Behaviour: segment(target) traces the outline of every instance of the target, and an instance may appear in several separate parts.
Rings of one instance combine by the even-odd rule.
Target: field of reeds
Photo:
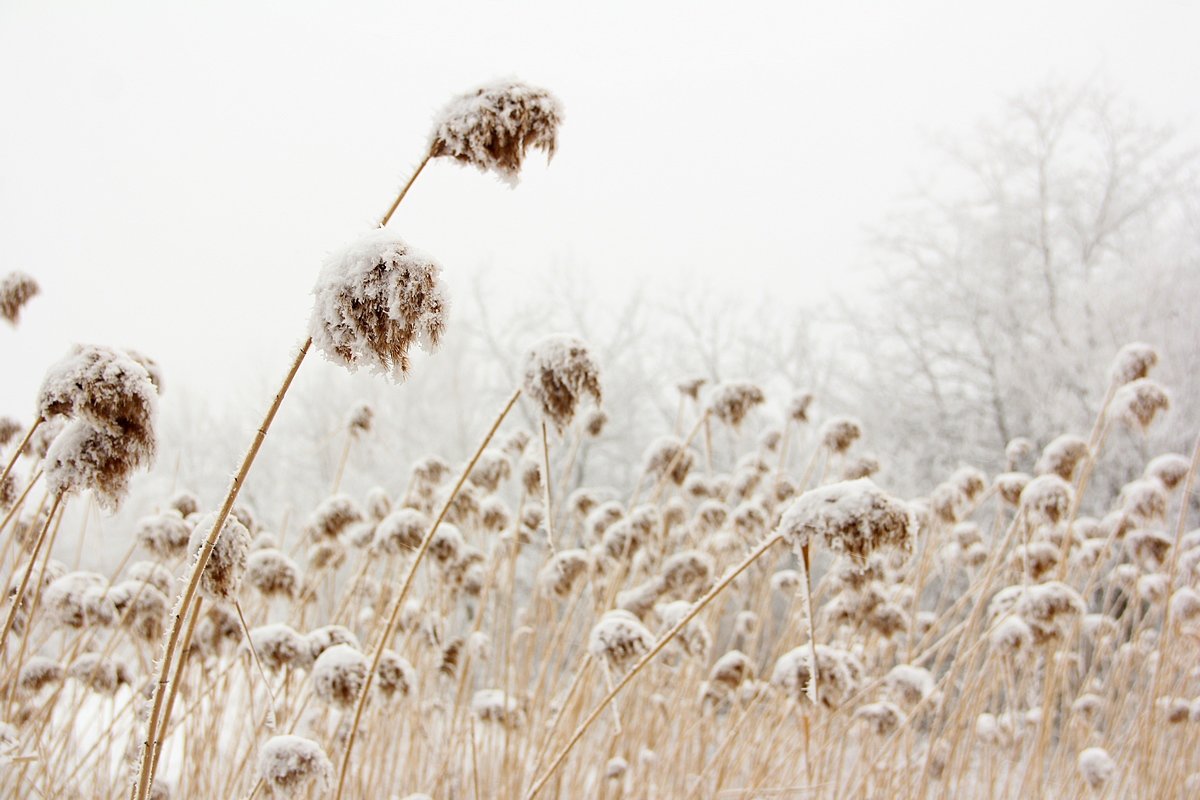
[[[403,492],[342,493],[342,474],[377,422],[369,404],[349,415],[333,486],[289,521],[238,499],[246,480],[271,481],[253,465],[293,379],[312,350],[343,366],[404,378],[413,345],[435,352],[449,319],[438,263],[393,234],[387,222],[429,160],[451,157],[514,182],[529,148],[553,153],[561,108],[549,92],[506,81],[458,97],[439,117],[422,161],[376,229],[329,258],[317,279],[312,324],[220,502],[207,506],[188,490],[151,499],[156,510],[127,532],[133,544],[110,575],[79,569],[85,553],[60,542],[65,511],[85,495],[112,511],[156,454],[159,366],[141,353],[83,344],[49,367],[30,420],[4,420],[0,570],[8,588],[0,646],[0,796],[8,798],[848,798],[1189,797],[1200,793],[1200,530],[1192,530],[1199,453],[1154,453],[1115,499],[1097,497],[1090,482],[1116,429],[1140,436],[1169,411],[1170,393],[1154,380],[1158,352],[1135,342],[1114,353],[1103,403],[1090,431],[1009,443],[998,474],[963,465],[921,497],[902,497],[872,482],[881,465],[862,451],[863,425],[802,390],[772,400],[786,411],[784,428],[762,435],[755,410],[769,400],[753,382],[678,383],[679,416],[645,447],[634,484],[614,489],[581,484],[574,463],[583,444],[605,437],[604,367],[583,340],[551,331],[526,354],[524,374],[466,461],[450,464],[434,453],[407,466]],[[11,323],[38,292],[31,277],[12,276],[2,285],[0,309]],[[725,470],[713,456],[715,438],[736,449]],[[511,413],[519,402],[532,410],[530,428]]]

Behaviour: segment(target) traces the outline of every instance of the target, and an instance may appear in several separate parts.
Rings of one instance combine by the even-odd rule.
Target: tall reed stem
[[[187,586],[177,602],[164,648],[151,711],[140,753],[141,770],[132,797],[136,800],[146,800],[153,782],[154,762],[153,753],[161,744],[161,736],[165,729],[165,722],[161,719],[164,695],[173,696],[179,687],[169,679],[172,663],[184,622],[197,592],[201,577],[221,531],[281,404],[313,341],[308,336],[298,352],[231,484],[225,499],[197,557]]]
[[[361,722],[362,714],[384,651],[393,636],[408,593],[411,588],[416,572],[428,549],[432,539],[457,495],[500,426],[520,397],[521,389],[517,388],[511,396],[462,472],[457,482],[447,497],[438,515],[426,533],[410,565],[400,591],[392,603],[382,636],[375,644],[370,666],[358,696],[352,721],[346,741],[339,770],[335,800],[341,800],[357,732]]]
[[[593,709],[577,728],[568,742],[558,753],[544,773],[538,778],[525,796],[525,800],[533,800],[560,766],[591,725],[618,694],[669,643],[722,591],[740,574],[762,555],[783,538],[780,534],[773,534],[735,566],[670,629],[659,640],[624,676]]]

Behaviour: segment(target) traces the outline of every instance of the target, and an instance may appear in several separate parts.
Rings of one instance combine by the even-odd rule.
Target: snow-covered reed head
[[[54,439],[46,451],[45,471],[48,489],[59,496],[92,488],[100,505],[113,511],[125,497],[133,471],[153,462],[157,446],[155,427],[157,412],[157,392],[145,368],[118,350],[96,346],[76,346],[69,354],[49,369],[38,394],[38,412],[45,419],[65,418],[71,420]]]
[[[305,524],[305,531],[309,538],[317,542],[329,539],[335,539],[351,525],[364,519],[363,512],[349,495],[339,494],[325,498],[309,515]]]
[[[1074,494],[1073,487],[1058,474],[1051,472],[1030,480],[1020,492],[1020,506],[1025,512],[1029,520],[1035,524],[1055,524],[1066,518],[1069,513]]]
[[[1069,434],[1064,434],[1051,441],[1044,449],[1033,469],[1037,475],[1056,474],[1064,480],[1070,481],[1077,465],[1089,454],[1088,443],[1080,437]]]
[[[659,481],[669,479],[677,486],[682,485],[695,463],[695,455],[679,437],[667,435],[655,439],[645,451],[645,473]]]
[[[599,379],[599,370],[586,344],[578,338],[563,334],[556,334],[544,338],[535,344],[526,355],[523,388],[526,394],[537,403],[543,415],[561,432],[573,419],[583,396],[590,396],[597,405],[601,404],[602,394]]]
[[[337,644],[325,650],[316,660],[311,675],[314,692],[323,701],[343,709],[352,708],[355,704],[365,682],[369,667],[367,657],[349,644]]]
[[[271,738],[261,749],[259,759],[259,776],[272,795],[285,798],[301,796],[311,787],[316,787],[321,792],[327,792],[332,788],[334,777],[334,768],[327,755],[318,743],[309,739],[292,735],[282,735]]]
[[[242,523],[230,515],[225,520],[201,577],[200,591],[204,597],[218,603],[235,603],[246,568],[251,541],[250,533]],[[194,528],[189,546],[194,558],[198,556],[207,537],[217,521],[217,513],[211,513],[198,520]]]
[[[76,345],[64,358],[52,365],[45,375],[37,397],[38,411],[45,418],[60,416],[87,421],[92,427],[120,436],[138,440],[140,447],[154,449],[154,425],[157,408],[157,391],[146,369],[123,352],[116,349],[92,345]]]
[[[1114,395],[1110,409],[1110,416],[1121,420],[1130,426],[1134,426],[1147,430],[1158,414],[1167,411],[1170,407],[1170,397],[1164,388],[1150,378],[1140,378],[1123,385]]]
[[[1121,386],[1146,377],[1158,362],[1159,358],[1158,354],[1154,347],[1145,343],[1135,342],[1123,346],[1115,357],[1111,369],[1111,380],[1115,386]]]
[[[19,314],[24,305],[41,290],[38,284],[30,275],[19,271],[8,274],[0,282],[0,313],[11,325],[15,326],[19,319]]]
[[[633,664],[653,646],[654,638],[644,624],[630,612],[623,610],[613,610],[605,613],[592,629],[589,639],[588,650],[591,655],[617,670],[623,670]]]
[[[708,382],[706,378],[702,377],[694,377],[680,382],[675,385],[682,397],[687,397],[694,401],[698,400],[700,391]]]
[[[476,167],[484,172],[491,172],[510,185],[516,185],[525,156],[530,148],[542,150],[550,159],[556,150],[558,127],[564,118],[561,103],[548,91],[513,80],[501,80],[478,87],[455,98],[436,117],[428,154],[433,157],[448,157]]]
[[[371,432],[375,413],[374,409],[369,403],[361,402],[353,407],[347,417],[346,424],[351,434],[357,436],[365,436]]]
[[[250,642],[264,667],[274,671],[281,671],[285,669],[309,669],[314,661],[309,640],[286,624],[275,623],[257,627],[250,631]]]
[[[175,559],[183,555],[186,550],[193,528],[174,508],[166,511],[141,518],[136,524],[135,533],[139,544],[160,559],[166,561]]]
[[[739,427],[751,409],[765,402],[765,396],[761,388],[747,381],[728,381],[717,385],[709,395],[708,404],[709,411],[719,420],[735,429]]]
[[[788,403],[786,410],[786,415],[792,422],[799,423],[804,423],[808,421],[810,409],[815,396],[810,392],[806,391],[801,391],[794,395]]]
[[[253,551],[248,557],[245,578],[247,583],[264,597],[269,598],[275,597],[294,598],[299,590],[301,581],[300,569],[294,560],[278,549],[272,548],[264,548]]]
[[[862,425],[858,420],[848,417],[837,417],[829,420],[822,425],[819,433],[822,444],[831,451],[837,453],[844,453],[856,441],[862,436]]]
[[[375,528],[373,547],[387,553],[396,554],[415,551],[419,547],[424,536],[431,523],[430,519],[420,511],[407,507],[402,507],[387,515]]]
[[[1116,765],[1105,749],[1098,747],[1090,747],[1079,753],[1078,760],[1078,766],[1080,774],[1091,789],[1100,792],[1116,773]]]
[[[479,720],[508,726],[518,724],[519,720],[519,706],[516,700],[500,689],[482,689],[473,695],[471,703],[471,711]]]
[[[567,549],[556,552],[539,571],[537,581],[542,593],[564,599],[572,595],[579,583],[588,573],[590,562],[587,552],[581,549]]]
[[[380,656],[380,660],[373,683],[375,690],[384,698],[389,700],[397,696],[407,696],[414,690],[417,684],[417,680],[415,671],[409,662],[392,650],[385,649]]]
[[[820,537],[832,552],[849,554],[860,562],[880,547],[911,548],[917,529],[916,517],[905,503],[883,492],[868,478],[846,481],[808,491],[792,503],[783,513],[778,530],[797,553],[815,537]]]
[[[815,648],[818,668],[817,691],[817,701],[828,708],[836,708],[851,696],[859,687],[864,671],[862,663],[855,655],[839,648],[817,644]],[[777,660],[771,678],[771,684],[783,691],[788,697],[802,704],[808,702],[808,689],[812,676],[812,656],[813,648],[806,644],[784,654]]]
[[[414,343],[431,353],[436,350],[443,336],[448,302],[442,285],[440,265],[428,256],[413,249],[393,231],[383,228],[374,230],[327,258],[312,291],[315,299],[309,327],[314,344],[331,361],[353,372],[365,364],[371,371],[403,381],[411,368],[410,349]]]

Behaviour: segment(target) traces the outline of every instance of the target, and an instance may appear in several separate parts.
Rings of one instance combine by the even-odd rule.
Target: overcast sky
[[[931,133],[966,130],[1007,95],[1050,81],[1098,78],[1193,139],[1198,99],[1200,4],[1159,2],[791,2],[771,3],[637,2],[233,2],[0,2],[0,271],[26,270],[44,287],[16,331],[0,326],[0,347],[9,366],[0,388],[0,412],[26,416],[43,370],[76,340],[136,347],[158,358],[174,386],[227,385],[270,363],[280,372],[305,329],[312,283],[323,255],[374,224],[425,147],[432,114],[451,96],[498,76],[515,76],[557,92],[567,111],[558,154],[549,168],[535,159],[515,190],[473,170],[438,162],[426,170],[392,223],[411,243],[440,259],[453,293],[481,271],[514,292],[554,267],[601,280],[613,298],[644,282],[770,293],[782,303],[811,301],[852,280],[866,226],[876,222],[921,167]]]

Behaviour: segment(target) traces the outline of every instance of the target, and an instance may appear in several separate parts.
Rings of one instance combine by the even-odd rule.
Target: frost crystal
[[[563,119],[562,104],[548,91],[513,80],[503,80],[481,86],[455,98],[443,109],[435,120],[429,152],[432,157],[450,157],[496,175],[511,186],[516,185],[524,158],[531,147],[545,152],[548,158],[553,157],[557,142],[557,130]]]
[[[412,249],[389,229],[376,229],[326,259],[313,290],[314,306],[309,327],[314,344],[330,360],[353,372],[362,365],[398,381],[405,378],[411,366],[409,350],[414,343],[432,354],[440,344],[444,331],[447,302],[441,281],[441,267],[431,258]]]

